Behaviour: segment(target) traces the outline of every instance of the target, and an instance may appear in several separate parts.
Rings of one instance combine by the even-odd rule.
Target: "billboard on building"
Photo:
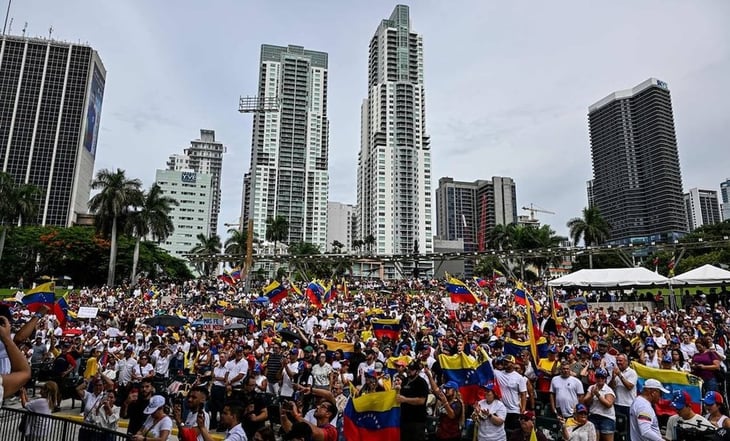
[[[94,63],[93,73],[86,117],[86,121],[84,137],[84,148],[95,157],[99,129],[105,81],[103,76],[97,64]]]

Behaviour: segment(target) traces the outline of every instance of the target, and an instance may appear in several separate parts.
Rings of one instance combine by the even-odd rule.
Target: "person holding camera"
[[[196,441],[205,441],[201,433],[198,422],[198,418],[202,416],[205,428],[210,428],[210,414],[204,410],[206,402],[208,398],[208,389],[202,386],[195,386],[191,388],[186,397],[186,404],[189,411],[184,423],[182,421],[182,403],[175,403],[173,410],[173,417],[178,430],[178,435],[182,440],[184,431],[195,432]]]

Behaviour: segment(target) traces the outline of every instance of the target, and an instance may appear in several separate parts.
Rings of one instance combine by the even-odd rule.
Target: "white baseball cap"
[[[670,393],[670,391],[665,388],[662,384],[662,383],[655,379],[647,379],[644,384],[644,388],[648,388],[655,389],[659,390],[664,393]]]
[[[155,395],[151,397],[151,398],[147,407],[143,411],[144,414],[149,415],[153,413],[165,405],[165,398],[159,395]]]

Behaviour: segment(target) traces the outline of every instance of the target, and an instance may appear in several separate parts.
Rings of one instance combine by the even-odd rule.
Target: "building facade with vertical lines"
[[[30,38],[4,35],[0,41],[0,159],[3,171],[9,173],[17,183],[33,184],[40,189],[39,211],[36,219],[26,221],[31,224],[69,226],[75,222],[77,214],[88,213],[88,203],[94,167],[106,73],[98,54],[91,47],[47,39]]]
[[[717,191],[703,189],[693,188],[684,194],[684,198],[686,209],[688,226],[690,231],[694,231],[695,229],[704,225],[709,225],[719,223],[722,221]]]
[[[261,49],[258,97],[279,98],[279,110],[254,114],[250,170],[244,177],[242,213],[242,229],[252,218],[254,235],[261,240],[265,240],[267,219],[282,216],[289,222],[289,234],[284,243],[308,242],[317,245],[323,252],[326,248],[327,232],[329,122],[327,115],[328,55],[323,52],[307,50],[300,46],[283,47],[264,44]]]
[[[615,92],[589,107],[588,113],[593,171],[593,202],[611,227],[609,243],[619,244],[659,242],[673,242],[688,231],[670,91],[666,83],[651,77],[632,89]]]
[[[423,43],[421,35],[412,32],[408,6],[397,5],[388,19],[382,20],[370,42],[369,51],[368,94],[361,107],[361,146],[358,157],[357,202],[360,240],[372,235],[375,239],[373,253],[384,255],[433,252],[431,168],[431,152],[430,139],[426,131],[426,109],[424,79]],[[402,268],[385,268],[385,278],[402,277],[413,269],[404,264]],[[431,263],[421,262],[423,272],[429,272]]]

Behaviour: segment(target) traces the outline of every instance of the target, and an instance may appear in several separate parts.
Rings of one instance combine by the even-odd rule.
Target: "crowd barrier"
[[[83,432],[82,437],[89,440],[102,441],[122,441],[128,439],[126,433],[114,431],[56,416],[31,413],[23,409],[4,407],[0,409],[0,440],[7,441],[15,441],[38,440],[46,441],[55,440],[79,440],[79,431]],[[21,421],[26,430],[21,431]]]

